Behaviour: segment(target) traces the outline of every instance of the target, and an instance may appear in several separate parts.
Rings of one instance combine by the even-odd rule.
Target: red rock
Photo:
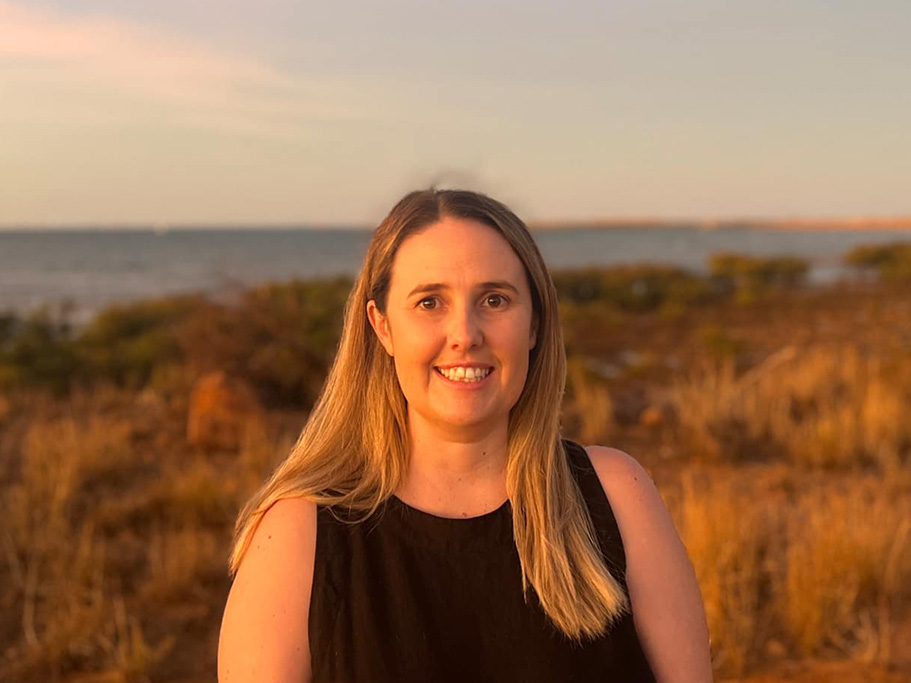
[[[224,372],[218,371],[205,376],[196,382],[190,397],[187,422],[187,439],[190,444],[205,449],[215,449],[238,450],[248,428],[263,421],[263,409],[252,387],[243,380],[228,377]]]

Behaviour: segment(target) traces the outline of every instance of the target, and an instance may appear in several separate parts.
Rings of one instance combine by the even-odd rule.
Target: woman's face
[[[504,238],[493,228],[472,220],[447,217],[407,238],[400,246],[394,261],[385,317],[371,300],[367,306],[368,317],[385,350],[393,357],[399,383],[407,401],[410,421],[418,420],[451,434],[502,427],[522,392],[527,374],[530,350],[536,345],[532,324],[532,300],[522,263]]]

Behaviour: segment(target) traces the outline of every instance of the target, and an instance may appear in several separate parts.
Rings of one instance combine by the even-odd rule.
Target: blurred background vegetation
[[[858,247],[843,257],[857,277],[823,286],[807,285],[807,263],[790,257],[756,258],[730,253],[712,255],[705,275],[659,264],[555,272],[569,360],[562,424],[569,439],[611,445],[630,452],[649,469],[670,508],[700,579],[712,635],[713,654],[718,677],[744,677],[778,661],[860,662],[869,670],[911,672],[911,306],[911,244],[898,242],[886,247]],[[184,295],[109,307],[80,329],[70,323],[66,308],[0,316],[0,601],[0,679],[22,681],[211,681],[219,623],[228,588],[227,557],[233,522],[242,503],[287,453],[300,432],[334,356],[351,279],[277,282],[248,290],[229,303]]]

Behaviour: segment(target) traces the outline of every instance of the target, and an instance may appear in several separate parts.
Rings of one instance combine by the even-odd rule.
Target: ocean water
[[[68,302],[73,320],[78,324],[91,318],[97,310],[111,303],[189,292],[223,295],[258,283],[344,274],[357,275],[370,239],[369,231],[303,229],[207,229],[159,231],[123,230],[0,231],[0,311],[28,312],[42,305],[58,307]],[[734,251],[752,255],[796,255],[811,261],[810,282],[823,283],[847,275],[840,258],[855,245],[911,240],[911,233],[882,231],[777,231],[742,228],[705,229],[676,227],[640,229],[570,229],[535,231],[534,236],[550,269],[629,263],[666,263],[704,273],[710,254],[720,251]]]

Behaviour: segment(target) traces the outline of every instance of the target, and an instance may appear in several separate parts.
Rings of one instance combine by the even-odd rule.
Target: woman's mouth
[[[477,384],[483,382],[493,371],[492,367],[485,368],[465,367],[453,367],[444,369],[435,366],[434,369],[443,378],[451,382],[463,384]]]

